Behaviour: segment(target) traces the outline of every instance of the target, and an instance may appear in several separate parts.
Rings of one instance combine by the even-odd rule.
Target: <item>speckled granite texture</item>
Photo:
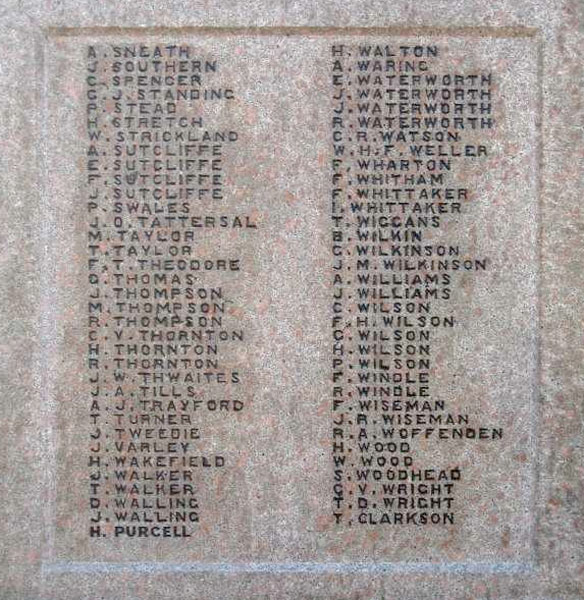
[[[2,452],[0,456],[0,598],[10,600],[322,599],[373,600],[584,600],[584,449],[583,366],[584,216],[582,212],[582,59],[584,3],[577,0],[416,1],[175,1],[5,0],[0,7],[1,184],[2,388]],[[72,401],[81,393],[85,289],[79,284],[85,238],[83,205],[75,203],[83,151],[83,47],[124,40],[152,42],[162,38],[198,44],[219,58],[243,98],[230,118],[246,138],[228,162],[242,201],[262,226],[246,256],[253,278],[241,286],[233,314],[253,331],[251,347],[240,358],[253,375],[241,398],[253,398],[254,411],[241,417],[223,443],[239,459],[231,481],[218,481],[205,506],[221,495],[223,504],[208,512],[208,536],[191,543],[87,543],[83,453],[74,449],[87,417]],[[464,170],[492,209],[474,214],[473,226],[456,235],[465,248],[477,246],[508,266],[480,284],[465,282],[455,308],[478,319],[465,344],[441,336],[436,345],[444,361],[459,360],[466,388],[440,380],[465,398],[491,394],[480,407],[481,418],[493,424],[499,420],[513,433],[499,446],[462,456],[471,482],[463,489],[462,526],[445,532],[335,532],[330,518],[330,465],[323,459],[331,433],[325,404],[331,361],[322,340],[330,335],[330,290],[325,283],[330,269],[330,183],[329,44],[336,39],[352,43],[361,39],[435,41],[451,53],[444,59],[492,71],[499,77],[497,109],[506,111],[505,126],[490,139],[503,158],[481,169]],[[486,330],[478,317],[503,311],[507,319]],[[292,77],[274,74],[283,63]]]

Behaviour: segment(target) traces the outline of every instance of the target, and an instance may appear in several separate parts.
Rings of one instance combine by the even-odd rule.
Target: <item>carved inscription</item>
[[[229,120],[229,105],[236,99],[236,90],[221,78],[221,64],[211,56],[187,45],[108,45],[87,47],[87,256],[88,278],[87,367],[91,390],[87,411],[92,427],[88,448],[90,537],[189,537],[195,535],[201,513],[210,509],[201,503],[200,496],[219,471],[230,467],[230,457],[209,437],[209,423],[232,419],[247,407],[232,395],[247,380],[235,355],[247,337],[235,309],[234,286],[246,273],[242,254],[224,241],[253,236],[258,224],[231,204],[225,158],[238,150],[239,133]]]
[[[352,525],[454,525],[457,512],[457,487],[466,475],[457,463],[436,465],[421,458],[419,449],[471,440],[478,444],[492,444],[504,438],[504,428],[453,409],[443,395],[435,396],[436,357],[433,351],[434,337],[441,331],[453,331],[466,325],[449,305],[463,279],[478,278],[492,267],[489,256],[460,242],[460,231],[469,225],[465,217],[477,199],[465,170],[467,163],[485,163],[492,150],[485,138],[497,126],[493,108],[493,74],[489,72],[443,71],[435,65],[442,50],[439,45],[356,45],[338,44],[331,47],[332,111],[332,160],[331,215],[333,259],[332,344],[332,446],[334,466],[333,511],[336,523]]]
[[[198,562],[523,561],[531,552],[535,396],[537,388],[537,67],[531,38],[490,36],[487,32],[384,33],[380,30],[275,31],[182,31],[61,35],[52,44],[48,179],[63,235],[55,241],[60,365],[53,378],[58,411],[55,541],[56,554],[65,559]],[[63,137],[79,136],[77,144],[62,145]]]

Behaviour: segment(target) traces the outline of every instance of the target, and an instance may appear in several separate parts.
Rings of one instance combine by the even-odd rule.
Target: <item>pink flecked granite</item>
[[[582,261],[580,56],[584,10],[578,1],[415,2],[195,2],[154,0],[147,2],[7,1],[0,9],[3,57],[0,75],[4,216],[2,230],[4,451],[0,456],[2,471],[0,598],[20,600],[279,599],[431,600],[584,599],[582,403]],[[199,256],[210,259],[218,253],[241,258],[241,272],[204,274],[205,286],[222,286],[229,298],[228,318],[246,331],[245,344],[229,346],[221,360],[244,376],[244,385],[206,389],[197,399],[227,398],[246,407],[240,412],[201,416],[201,453],[227,456],[227,467],[207,470],[200,479],[200,521],[190,537],[115,537],[110,524],[100,540],[88,537],[88,439],[87,318],[86,105],[87,47],[106,53],[113,44],[154,46],[158,43],[187,45],[219,63],[218,85],[235,89],[234,103],[213,105],[205,116],[218,128],[238,131],[238,140],[225,151],[226,195],[205,210],[208,215],[246,215],[257,226],[245,232],[205,230],[197,241]],[[434,242],[460,244],[468,256],[489,258],[485,274],[458,275],[449,307],[462,325],[432,338],[432,391],[487,432],[501,427],[502,440],[438,443],[416,439],[416,466],[463,470],[456,488],[456,522],[446,526],[424,527],[353,523],[354,508],[345,506],[342,525],[335,523],[333,503],[331,368],[332,313],[331,192],[332,128],[331,44],[354,46],[363,44],[437,46],[441,53],[432,66],[439,72],[492,72],[495,128],[464,137],[469,146],[489,145],[489,157],[456,163],[456,185],[471,190],[461,214],[448,219]],[[114,102],[107,102],[103,113],[115,115]],[[355,484],[345,481],[347,493],[358,493]],[[105,350],[114,351],[112,339],[103,338]]]

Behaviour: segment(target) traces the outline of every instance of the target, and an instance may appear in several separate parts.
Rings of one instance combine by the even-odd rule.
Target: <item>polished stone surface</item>
[[[181,2],[23,2],[1,8],[3,171],[3,381],[5,449],[2,455],[2,598],[405,598],[535,598],[584,598],[582,535],[582,334],[581,313],[583,216],[580,207],[580,46],[583,14],[579,2],[416,3],[356,2],[199,3]],[[84,398],[91,396],[87,364],[87,191],[84,168],[87,157],[86,110],[87,46],[94,46],[106,55],[114,45],[163,43],[186,44],[221,66],[212,83],[235,90],[235,101],[205,105],[204,119],[216,130],[237,130],[239,139],[224,151],[225,196],[211,203],[203,199],[198,215],[248,215],[258,227],[242,232],[207,229],[196,240],[198,257],[240,256],[242,272],[201,274],[200,285],[225,289],[231,326],[245,330],[245,343],[226,346],[219,359],[242,375],[243,385],[205,387],[201,399],[226,398],[246,404],[240,415],[197,414],[201,453],[226,455],[227,467],[206,472],[197,483],[200,521],[189,539],[120,539],[109,534],[99,541],[88,537],[88,440],[93,430]],[[331,162],[333,150],[332,43],[354,48],[364,44],[437,46],[441,52],[431,63],[434,73],[492,73],[493,130],[464,133],[463,144],[488,146],[488,157],[455,158],[448,185],[470,189],[460,214],[449,215],[429,240],[434,244],[457,244],[466,259],[487,258],[487,270],[453,275],[450,301],[437,314],[456,314],[459,326],[432,334],[432,397],[445,400],[451,414],[468,414],[473,426],[502,430],[502,440],[411,440],[417,468],[462,469],[463,477],[454,489],[455,524],[427,527],[353,524],[360,511],[345,503],[340,527],[332,510],[332,341]],[[115,115],[115,103],[104,98],[104,113]],[[105,352],[116,353],[113,341],[103,338]],[[355,484],[344,478],[345,491],[357,494]],[[357,292],[345,275],[345,294]],[[404,141],[394,152],[407,152],[411,145]],[[355,250],[344,237],[343,253]],[[360,110],[349,99],[343,110]],[[103,140],[100,152],[114,151]]]

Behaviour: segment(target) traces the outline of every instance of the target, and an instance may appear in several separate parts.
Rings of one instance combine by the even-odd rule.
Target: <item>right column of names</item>
[[[337,44],[331,45],[331,234],[332,260],[331,281],[332,365],[331,384],[333,483],[332,512],[337,525],[387,525],[448,526],[457,522],[457,491],[465,477],[464,468],[452,461],[432,460],[458,441],[494,444],[504,437],[504,428],[461,411],[460,404],[473,404],[474,398],[457,399],[457,408],[451,408],[446,390],[436,395],[438,372],[446,365],[434,351],[434,338],[447,330],[458,336],[470,315],[459,316],[451,306],[462,285],[492,269],[489,257],[468,242],[468,213],[476,199],[467,165],[488,162],[492,150],[489,133],[497,126],[493,108],[494,77],[491,72],[444,71],[440,45],[374,44]]]

